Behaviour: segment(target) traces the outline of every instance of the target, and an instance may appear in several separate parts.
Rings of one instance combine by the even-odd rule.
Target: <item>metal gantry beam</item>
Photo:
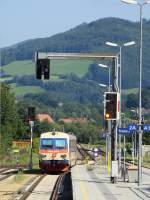
[[[50,53],[42,52],[36,52],[36,58],[41,59],[59,60],[110,60],[118,58],[116,54],[105,54],[89,53],[54,53],[48,52]]]

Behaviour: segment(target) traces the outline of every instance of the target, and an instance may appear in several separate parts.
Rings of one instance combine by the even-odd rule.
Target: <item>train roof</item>
[[[40,138],[68,138],[69,136],[69,139],[76,139],[76,136],[72,134],[70,134],[63,132],[57,131],[53,131],[51,132],[45,132],[41,134]]]

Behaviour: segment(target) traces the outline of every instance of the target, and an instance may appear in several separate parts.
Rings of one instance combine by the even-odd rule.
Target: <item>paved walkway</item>
[[[115,184],[110,183],[110,177],[108,177],[107,172],[107,171],[104,166],[97,165],[94,166],[94,169],[89,168],[89,166],[85,165],[78,165],[72,168],[73,191],[74,200],[142,200],[146,200],[150,199],[150,170],[146,171],[147,170],[144,170],[143,177],[143,182],[142,187],[139,188],[136,183],[122,182],[124,181],[120,179],[119,178],[117,183]]]

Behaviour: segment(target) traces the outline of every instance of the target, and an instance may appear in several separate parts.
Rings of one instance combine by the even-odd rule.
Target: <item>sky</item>
[[[0,34],[0,47],[4,47],[12,45],[25,40],[37,38],[42,38],[51,36],[58,33],[64,32],[76,26],[85,22],[89,23],[90,22],[99,19],[107,17],[116,17],[133,21],[139,21],[139,7],[136,5],[129,5],[121,2],[121,0],[0,0],[0,23],[1,27]],[[150,19],[150,4],[143,7],[143,15],[145,19]],[[143,1],[145,0],[138,0]]]

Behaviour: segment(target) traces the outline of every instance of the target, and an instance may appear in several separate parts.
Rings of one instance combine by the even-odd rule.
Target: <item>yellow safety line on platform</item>
[[[80,181],[80,188],[82,193],[83,199],[84,200],[88,200],[89,199],[87,195],[87,192],[85,188],[85,185],[82,180],[78,180]],[[81,177],[80,174],[79,166],[77,166],[77,173],[78,177]]]
[[[110,152],[108,152],[108,176],[110,176],[111,170],[111,163]]]

